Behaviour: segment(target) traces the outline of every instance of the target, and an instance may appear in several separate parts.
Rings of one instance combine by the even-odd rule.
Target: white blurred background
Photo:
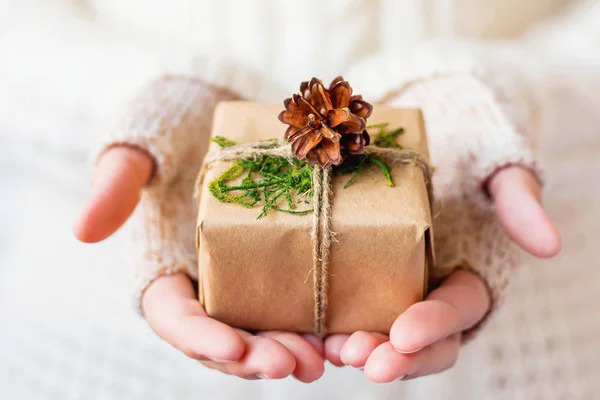
[[[118,245],[121,233],[101,244],[87,247],[76,242],[71,233],[71,222],[87,194],[90,165],[88,155],[95,141],[110,125],[131,93],[149,78],[163,71],[190,72],[193,68],[184,55],[187,20],[164,36],[159,28],[153,35],[143,28],[162,16],[141,11],[138,26],[127,26],[115,12],[110,18],[102,9],[119,10],[118,1],[96,2],[96,11],[75,1],[0,0],[0,399],[162,399],[267,397],[288,399],[291,385],[295,398],[381,398],[393,394],[393,388],[369,385],[359,372],[329,368],[326,379],[308,387],[292,381],[244,383],[204,369],[158,340],[131,308],[125,250]],[[600,135],[598,125],[575,132],[569,130],[572,121],[563,119],[551,121],[552,131],[541,142],[548,171],[546,206],[563,231],[565,255],[542,265],[529,259],[517,278],[515,293],[487,335],[464,351],[457,369],[466,367],[483,348],[505,357],[506,369],[500,376],[479,371],[469,383],[472,392],[485,393],[490,384],[506,398],[581,399],[600,398],[597,378],[600,374],[600,316],[595,305],[600,287],[600,268],[595,238],[600,237]],[[461,389],[450,385],[455,370],[425,381],[427,386],[405,386],[402,392],[411,398],[463,398]],[[511,355],[546,348],[552,356],[541,366],[534,360],[511,363]],[[578,108],[564,111],[574,120],[585,111]],[[515,390],[531,382],[532,392]],[[506,338],[514,337],[515,347],[505,346]],[[573,352],[573,342],[587,351]],[[548,292],[559,290],[562,295],[549,297]],[[345,382],[361,383],[346,388]],[[524,306],[536,312],[523,313]]]

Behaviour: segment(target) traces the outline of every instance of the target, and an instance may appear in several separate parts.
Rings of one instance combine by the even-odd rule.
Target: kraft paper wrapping
[[[387,333],[396,317],[411,305],[421,300],[426,292],[427,270],[433,259],[430,207],[422,170],[415,166],[402,164],[391,167],[395,188],[387,186],[381,171],[374,169],[361,175],[353,185],[343,188],[349,176],[334,177],[332,184],[333,197],[332,226],[336,241],[331,245],[326,328],[328,333],[349,333],[359,330]],[[301,216],[272,211],[265,218],[259,219],[260,207],[246,208],[239,205],[220,202],[207,190],[207,184],[222,173],[231,163],[216,164],[207,174],[201,192],[197,232],[199,259],[199,288],[200,300],[209,315],[232,326],[250,330],[284,330],[307,332],[313,331],[314,289],[312,275],[312,215]],[[237,101],[220,103],[215,112],[212,134],[224,136],[239,143],[282,137],[286,127],[276,118],[283,106],[279,105]],[[406,148],[412,148],[428,159],[428,145],[422,115],[419,109],[397,109],[376,105],[368,124],[388,122],[391,129],[402,126],[405,130],[398,140]],[[218,145],[211,143],[211,151]]]

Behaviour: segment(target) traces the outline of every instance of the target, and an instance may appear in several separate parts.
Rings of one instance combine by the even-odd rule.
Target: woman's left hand
[[[332,335],[325,340],[325,355],[331,363],[338,366],[347,365],[363,369],[367,378],[376,383],[384,383],[396,380],[405,380],[440,372],[453,366],[458,357],[462,332],[476,325],[489,311],[491,301],[485,284],[477,275],[466,270],[456,270],[438,288],[429,293],[425,300],[412,306],[398,317],[391,328],[390,335],[361,331],[348,335]],[[512,241],[534,256],[544,258],[556,256],[561,250],[561,240],[558,231],[542,208],[539,182],[531,172],[523,168],[515,166],[500,170],[489,180],[487,188],[495,203],[495,211],[500,224]]]

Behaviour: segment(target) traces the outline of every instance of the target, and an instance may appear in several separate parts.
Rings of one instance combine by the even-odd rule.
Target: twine
[[[329,257],[333,233],[331,229],[332,210],[331,191],[332,167],[322,169],[317,163],[313,169],[313,212],[311,236],[312,241],[314,310],[314,333],[321,337],[326,336],[326,322]],[[196,197],[199,198],[204,178],[209,169],[217,162],[227,162],[252,159],[268,156],[280,156],[291,160],[293,156],[290,144],[274,141],[260,141],[221,148],[211,152],[206,156],[196,183]],[[432,171],[427,161],[416,152],[412,150],[371,146],[364,149],[367,154],[372,154],[392,165],[397,164],[407,164],[416,166],[422,170],[429,199],[430,209],[433,203],[433,192],[431,180]]]
[[[313,253],[313,264],[314,306],[314,333],[320,336],[325,336],[325,320],[327,304],[329,254],[332,240],[331,221],[331,168],[322,169],[317,163],[313,170],[313,227],[312,231]]]

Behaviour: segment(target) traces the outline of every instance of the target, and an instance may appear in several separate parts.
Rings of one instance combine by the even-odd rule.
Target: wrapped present
[[[321,109],[322,122],[309,111],[308,119],[314,131],[300,132],[307,120],[293,113],[302,99],[295,97],[285,103],[288,114],[282,115],[282,106],[244,101],[220,103],[216,109],[213,122],[213,142],[198,183],[199,211],[197,230],[200,300],[209,315],[230,325],[249,330],[285,330],[320,334],[345,333],[363,330],[387,333],[396,317],[411,305],[421,300],[426,292],[428,266],[433,262],[433,245],[430,204],[431,198],[427,140],[421,110],[376,106],[369,110],[370,146],[363,119],[351,122],[355,115],[360,115],[363,104],[342,108],[348,115]],[[316,134],[326,128],[343,140],[347,129],[354,136],[345,143],[326,143],[327,135],[296,144],[293,134]],[[269,140],[282,137],[284,133],[290,144]],[[334,129],[341,120],[348,121],[345,128]],[[287,123],[292,122],[287,132],[277,116]]]

